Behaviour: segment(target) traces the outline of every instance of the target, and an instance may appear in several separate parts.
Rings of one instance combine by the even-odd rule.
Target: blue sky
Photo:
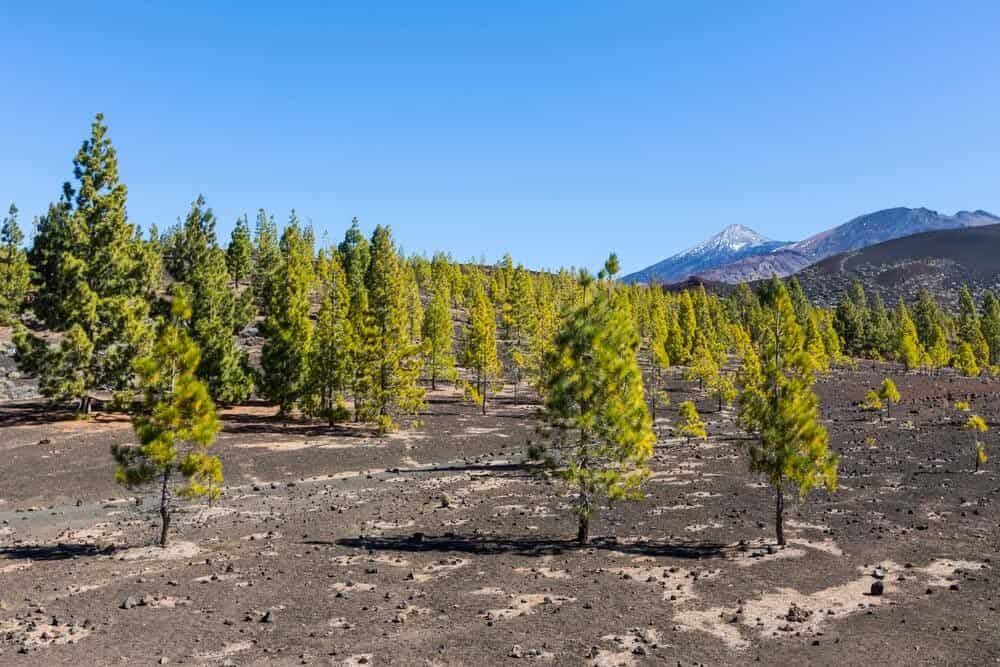
[[[0,77],[6,98],[0,106],[0,202],[16,201],[26,223],[56,197],[95,112],[105,112],[117,148],[133,221],[166,227],[202,192],[216,211],[224,238],[238,215],[264,207],[284,221],[292,208],[336,241],[355,214],[366,228],[389,223],[406,251],[448,250],[461,259],[483,255],[491,261],[507,250],[530,267],[599,266],[609,249],[617,250],[627,271],[642,268],[737,221],[774,238],[795,240],[865,212],[897,205],[927,206],[944,212],[980,207],[1000,213],[1000,40],[1000,2],[770,3],[580,2],[430,3],[78,3],[3,3],[0,7]]]

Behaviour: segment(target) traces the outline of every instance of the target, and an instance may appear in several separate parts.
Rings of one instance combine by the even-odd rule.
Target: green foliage
[[[974,377],[978,376],[981,370],[977,362],[976,356],[970,343],[963,342],[959,345],[959,349],[955,363],[955,367],[965,376]]]
[[[234,285],[238,287],[242,283],[249,279],[253,271],[253,258],[254,250],[247,218],[245,215],[237,219],[231,235],[230,241],[226,251],[226,264]]]
[[[882,399],[878,391],[871,389],[866,394],[861,406],[862,410],[874,412],[878,412],[882,410],[884,406]]]
[[[969,416],[963,427],[964,429],[978,433],[983,433],[988,431],[988,427],[985,421],[979,416],[974,414]]]
[[[304,401],[304,410],[308,416],[324,418],[331,424],[350,418],[342,397],[349,387],[351,378],[351,362],[352,328],[349,320],[350,300],[345,273],[338,254],[333,252],[331,258],[326,261],[321,277],[321,287],[322,299],[315,327],[313,344],[310,351],[308,391]]]
[[[186,293],[182,289],[174,295],[170,320],[160,320],[156,341],[149,355],[137,360],[135,366],[143,396],[142,408],[132,421],[139,445],[114,445],[111,452],[117,464],[116,481],[130,488],[156,483],[160,486],[161,546],[167,546],[173,491],[170,484],[174,475],[179,473],[185,482],[176,494],[183,498],[205,497],[212,500],[219,496],[222,479],[221,461],[208,453],[220,427],[207,387],[196,376],[200,353],[187,331],[191,312]]]
[[[879,388],[878,395],[881,400],[885,402],[886,406],[887,416],[891,416],[891,409],[893,404],[897,404],[901,398],[900,394],[896,385],[891,378],[885,378]]]
[[[500,383],[502,368],[498,352],[496,336],[496,317],[493,305],[486,294],[480,279],[473,282],[473,291],[468,322],[464,329],[461,351],[460,362],[473,373],[472,384],[466,386],[467,396],[482,408],[482,413],[486,414],[488,397],[491,390],[496,390]]]
[[[455,373],[455,359],[453,345],[453,334],[454,328],[451,312],[451,283],[444,259],[435,257],[431,267],[430,298],[424,316],[422,329],[424,361],[426,371],[430,378],[433,390],[437,388],[437,382],[439,378],[454,379]]]
[[[370,379],[365,386],[365,399],[366,413],[376,421],[381,431],[387,431],[394,427],[399,416],[403,414],[415,414],[423,405],[423,390],[417,385],[420,369],[420,348],[411,341],[406,298],[405,278],[389,227],[377,226],[371,240],[370,261],[365,275],[364,286],[368,298],[367,321],[363,331],[363,345],[366,350],[364,376]]]
[[[803,335],[795,316],[795,311],[784,287],[778,283],[770,294],[766,305],[760,359],[745,358],[740,376],[743,383],[740,423],[758,436],[748,445],[751,470],[765,475],[776,493],[776,530],[778,542],[784,544],[783,521],[784,490],[788,486],[796,487],[802,499],[811,488],[822,485],[832,492],[836,487],[838,457],[828,450],[828,434],[820,423],[818,399],[813,390],[813,363],[805,349]]]
[[[12,203],[0,229],[0,324],[13,320],[20,309],[27,295],[30,285],[30,268],[26,254],[22,247],[23,234],[17,222],[18,208]]]
[[[578,540],[583,543],[589,540],[589,520],[603,500],[641,499],[641,483],[650,475],[647,466],[655,440],[646,404],[637,355],[640,343],[622,296],[609,290],[599,290],[592,302],[577,306],[565,318],[555,338],[545,396],[543,417],[547,425],[548,446],[544,460],[560,479],[578,492],[575,509],[579,519]]]
[[[132,383],[132,361],[148,348],[148,304],[161,278],[159,261],[126,218],[126,187],[118,181],[117,155],[108,137],[102,114],[97,114],[89,136],[73,160],[77,189],[66,183],[60,203],[51,205],[48,214],[40,219],[30,259],[38,272],[38,292],[32,308],[50,329],[64,334],[58,347],[52,350],[23,330],[17,336],[19,363],[37,373],[42,391],[53,400],[77,399],[82,412],[89,412],[93,390],[100,388],[117,392],[128,390]]]
[[[698,439],[702,439],[707,438],[707,430],[704,423],[700,417],[695,405],[692,401],[684,401],[679,405],[680,425],[678,429],[678,434],[689,441],[693,438]]]
[[[281,238],[281,261],[270,278],[272,286],[268,301],[267,314],[262,330],[267,338],[261,355],[261,388],[265,396],[278,404],[280,415],[287,416],[308,391],[309,361],[312,349],[313,324],[310,318],[309,292],[313,282],[312,248],[306,235],[299,226],[293,211],[292,217]]]

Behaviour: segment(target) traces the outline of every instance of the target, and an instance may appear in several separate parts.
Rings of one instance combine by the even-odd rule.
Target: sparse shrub
[[[978,472],[980,464],[986,462],[985,444],[979,440],[979,434],[984,433],[988,431],[988,426],[979,415],[970,415],[964,426],[964,429],[972,432],[974,438],[975,468]]]
[[[956,400],[954,403],[954,408],[959,411],[963,411],[968,412],[971,408],[970,402],[963,400]]]
[[[686,438],[689,443],[693,437],[702,439],[707,438],[707,430],[693,402],[691,401],[684,401],[679,408],[681,419],[681,424],[678,430],[679,434]]]
[[[865,444],[870,448],[876,448],[878,443],[877,440],[874,436],[867,436],[865,439]]]
[[[899,392],[894,382],[891,378],[885,378],[879,388],[879,398],[885,402],[886,412],[886,417],[891,417],[891,407],[894,403],[898,403],[901,397]]]
[[[883,402],[879,394],[876,390],[872,389],[867,392],[864,400],[861,404],[861,410],[866,411],[874,412],[883,410]]]

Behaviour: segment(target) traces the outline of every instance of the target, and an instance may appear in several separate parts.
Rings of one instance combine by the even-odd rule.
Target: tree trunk
[[[783,490],[781,486],[776,488],[776,512],[775,523],[777,544],[783,547],[786,543],[783,530],[783,513],[784,507]]]
[[[169,492],[169,480],[170,472],[168,470],[163,473],[163,480],[161,490],[161,496],[160,511],[161,519],[160,548],[166,548],[168,541],[168,534],[171,518],[169,503],[170,499]]]
[[[589,539],[589,517],[583,514],[579,514],[579,519],[577,537],[577,542],[582,545],[588,543]]]

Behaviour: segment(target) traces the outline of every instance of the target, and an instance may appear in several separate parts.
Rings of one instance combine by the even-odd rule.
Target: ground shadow
[[[11,402],[0,407],[0,427],[30,425],[36,426],[68,421],[75,421],[78,417],[76,411],[70,407],[52,404],[46,401],[31,401],[29,402]]]
[[[90,556],[107,555],[114,552],[115,546],[91,544],[61,544],[27,545],[17,545],[0,548],[0,557],[8,560],[21,559],[44,561],[63,560]]]
[[[335,545],[370,551],[426,552],[435,553],[463,553],[477,555],[494,555],[511,554],[525,556],[543,556],[590,549],[605,550],[637,555],[689,559],[701,559],[724,558],[730,546],[721,543],[644,541],[623,543],[613,538],[596,538],[586,545],[581,545],[574,540],[551,539],[528,537],[514,537],[506,538],[446,533],[440,536],[427,536],[420,532],[409,536],[341,538],[332,543],[311,541],[304,544],[318,544]]]

